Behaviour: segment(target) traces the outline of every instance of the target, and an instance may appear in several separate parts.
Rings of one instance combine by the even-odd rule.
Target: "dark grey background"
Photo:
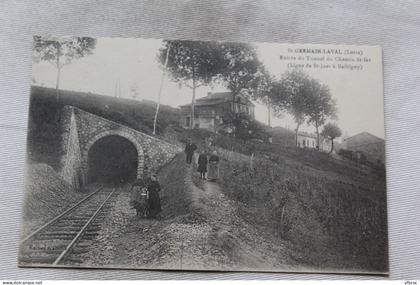
[[[357,278],[367,279],[373,277],[334,275],[312,275],[237,273],[197,273],[103,270],[18,269],[16,261],[23,191],[27,112],[31,74],[31,56],[32,34],[107,36],[105,37],[133,37],[183,39],[216,39],[221,40],[296,43],[381,45],[383,49],[388,185],[388,198],[390,245],[390,277],[394,279],[420,279],[420,115],[420,0],[407,1],[380,0],[370,1],[297,1],[235,1],[231,0],[201,1],[145,1],[83,1],[32,1],[0,0],[0,179],[1,183],[0,226],[0,279],[171,279],[175,278],[238,279],[260,279]]]

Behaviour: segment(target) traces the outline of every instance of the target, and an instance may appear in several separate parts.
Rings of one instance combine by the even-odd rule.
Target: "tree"
[[[271,97],[276,107],[277,112],[281,111],[285,109],[292,115],[296,124],[295,135],[295,144],[298,145],[298,133],[300,126],[307,120],[308,100],[310,96],[310,85],[311,79],[307,74],[300,70],[292,70],[286,72],[282,77],[281,81],[277,82],[273,90],[273,94]]]
[[[261,62],[258,59],[256,50],[252,45],[244,43],[221,43],[217,52],[223,56],[223,64],[218,77],[216,78],[232,93],[232,116],[240,116],[240,112],[235,110],[235,106],[238,102],[237,99],[239,94],[245,95],[249,99],[252,97],[262,96],[258,94],[258,89],[261,89],[265,80],[266,73]],[[239,118],[233,120],[234,124],[235,133],[240,130]]]
[[[189,41],[175,40],[165,40],[163,43],[163,47],[159,50],[158,61],[163,65],[165,65],[167,51],[170,45],[171,52],[168,54],[167,68],[173,80],[187,87],[192,89],[191,112],[191,128],[194,128],[194,117],[195,119],[194,109],[196,93],[196,89],[201,86],[211,83],[215,77],[219,75],[223,64],[223,55],[220,53],[219,44],[215,42]]]
[[[158,93],[158,99],[155,113],[153,125],[153,135],[156,135],[156,129],[158,112],[159,112],[161,98],[161,94],[163,89],[164,82],[166,75],[167,68],[169,55],[170,53],[170,45],[168,45],[166,49],[166,54],[165,61],[163,67],[163,71],[162,73],[160,85]]]
[[[329,152],[330,153],[332,153],[334,149],[334,139],[339,137],[343,134],[337,124],[333,123],[327,123],[324,127],[321,133],[322,136],[330,140],[331,142],[331,148]]]
[[[222,43],[220,46],[224,61],[224,65],[219,79],[221,79],[224,86],[233,93],[233,97],[239,94],[243,91],[251,92],[258,87],[259,81],[262,77],[264,71],[261,63],[258,59],[256,49],[249,44],[243,43]]]
[[[259,101],[267,107],[267,125],[271,128],[271,111],[276,107],[273,103],[273,97],[272,99],[273,93],[277,93],[277,85],[276,78],[268,73],[270,72],[265,69],[263,65],[260,64],[259,71],[256,75],[254,80],[251,85],[252,89],[252,98]],[[280,99],[277,96],[276,99]]]
[[[329,88],[325,85],[323,85],[317,80],[312,78],[301,70],[289,70],[282,76],[281,80],[272,82],[272,87],[269,93],[269,99],[273,108],[277,114],[286,110],[292,115],[296,124],[295,135],[295,142],[297,146],[298,131],[301,125],[306,121],[310,124],[314,124],[317,135],[317,147],[319,147],[319,127],[322,126],[327,118],[334,118],[336,115],[336,102],[332,99]]]
[[[65,37],[61,38],[51,37],[34,36],[34,43],[33,47],[34,53],[34,61],[47,61],[53,64],[57,70],[56,84],[57,100],[58,98],[58,92],[60,81],[61,70],[65,65],[69,64],[74,60],[91,54],[96,45],[96,39],[88,37]]]
[[[308,124],[312,123],[315,127],[317,136],[317,147],[319,150],[319,129],[325,122],[327,118],[336,118],[336,102],[332,99],[331,94],[329,88],[324,84],[320,84],[319,80],[310,79],[309,90],[309,95],[307,101],[307,107],[306,113],[308,117]]]

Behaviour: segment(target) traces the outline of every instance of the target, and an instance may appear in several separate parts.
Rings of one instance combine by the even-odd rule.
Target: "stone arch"
[[[82,149],[81,157],[82,163],[83,183],[85,184],[87,183],[89,163],[88,165],[88,157],[90,148],[99,140],[105,137],[110,136],[119,136],[124,138],[131,142],[135,146],[138,155],[137,178],[142,178],[144,169],[144,153],[143,148],[139,139],[129,131],[118,129],[114,129],[110,130],[107,130],[95,135],[88,140]]]

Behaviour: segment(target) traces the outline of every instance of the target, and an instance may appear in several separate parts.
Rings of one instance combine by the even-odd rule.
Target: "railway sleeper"
[[[19,263],[22,264],[26,263],[31,265],[42,264],[52,264],[55,260],[55,258],[37,257],[32,258],[28,257],[20,257],[19,259]]]
[[[62,222],[67,223],[79,223],[86,222],[93,213],[89,216],[90,215],[85,215],[85,216],[78,218],[80,217],[69,217],[65,219],[62,220]]]
[[[88,211],[81,211],[79,210],[77,214],[73,213],[74,214],[69,214],[62,218],[62,220],[67,220],[71,221],[82,220],[86,219],[87,215],[88,217],[90,213],[94,213],[93,212],[92,210]]]
[[[41,253],[39,254],[46,253],[50,254],[55,253],[59,253],[65,250],[66,246],[62,246],[64,247],[50,248],[47,249],[42,247],[37,247],[25,248],[21,250],[22,255],[23,254],[28,253]]]
[[[77,233],[77,231],[73,231],[75,232],[59,233],[53,232],[40,234],[38,237],[49,237],[55,239],[61,239],[63,237],[74,237]]]
[[[38,240],[34,240],[32,243],[25,245],[24,250],[25,248],[32,249],[42,249],[46,250],[51,249],[56,249],[60,250],[60,249],[64,250],[66,248],[66,244],[63,244],[63,241],[61,240],[41,240],[43,241]],[[46,241],[49,243],[47,244],[46,245]]]
[[[91,241],[95,239],[97,237],[95,236],[84,236],[83,239],[87,241]]]
[[[40,234],[45,236],[52,235],[59,235],[57,236],[66,235],[73,235],[79,231],[80,229],[80,228],[78,229],[73,231],[69,230],[63,231],[50,231]]]
[[[76,244],[77,248],[86,248],[91,246],[93,244],[90,241],[82,240],[78,243]]]
[[[61,224],[54,227],[55,228],[64,228],[69,227],[80,228],[88,221],[87,220],[80,222],[76,222],[64,224]]]
[[[96,237],[99,233],[99,231],[87,231],[83,233],[83,237],[87,236],[87,237],[91,236],[95,236]]]
[[[37,237],[37,240],[43,241],[56,240],[61,240],[59,241],[68,240],[72,240],[76,234],[73,235],[63,236],[52,235],[48,236],[41,236]]]
[[[80,227],[64,227],[51,230],[48,232],[63,232],[67,233],[72,232],[77,232],[81,230],[82,226],[78,226]]]
[[[87,230],[100,230],[102,228],[100,224],[96,224],[92,223],[93,224],[90,224]]]
[[[82,218],[78,219],[80,218],[76,219],[70,219],[65,222],[72,223],[84,223],[88,221],[89,219],[93,214],[94,213],[89,213],[91,214],[86,215]]]
[[[54,260],[58,257],[61,252],[59,253],[48,253],[44,252],[40,253],[34,253],[28,252],[30,253],[26,253],[21,256],[20,255],[20,260],[23,259],[36,259],[50,260]]]
[[[89,233],[99,233],[101,230],[100,226],[99,228],[95,228],[91,229],[89,228],[84,232]]]

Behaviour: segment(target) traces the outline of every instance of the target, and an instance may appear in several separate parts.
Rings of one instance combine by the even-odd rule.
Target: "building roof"
[[[298,134],[298,136],[313,138],[317,139],[316,138],[318,137],[314,134],[312,134],[305,132],[299,131]]]
[[[207,96],[197,99],[195,103],[195,106],[208,106],[215,105],[226,102],[231,101],[232,101],[233,97],[231,92],[223,92],[213,93],[209,92]],[[244,99],[248,106],[255,106],[249,99],[244,96],[240,96],[240,98]],[[181,105],[181,107],[191,106],[191,104],[187,104],[185,105]]]
[[[385,161],[385,140],[367,132],[362,132],[344,140],[341,146],[345,149],[353,151],[360,151],[367,155],[368,159],[374,161],[376,160]]]
[[[362,132],[352,136],[345,139],[343,140],[345,141],[362,140],[367,140],[372,141],[384,142],[384,139],[378,137],[372,134],[365,131],[363,132]]]

